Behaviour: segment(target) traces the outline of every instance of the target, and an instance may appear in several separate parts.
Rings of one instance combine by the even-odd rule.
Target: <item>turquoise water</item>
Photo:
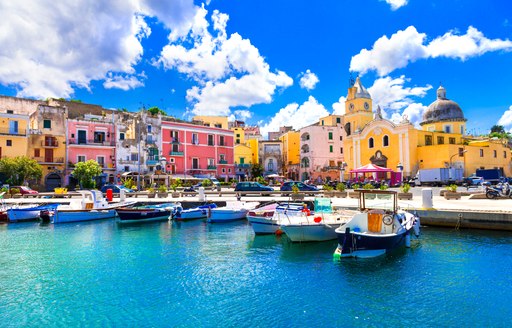
[[[67,327],[71,326],[232,327],[358,327],[363,326],[508,327],[512,325],[512,312],[509,301],[512,291],[512,233],[424,228],[420,240],[413,240],[413,248],[375,259],[332,261],[332,254],[337,242],[290,244],[284,236],[254,236],[251,227],[245,222],[212,225],[201,221],[176,223],[166,222],[118,227],[113,221],[42,226],[37,223],[0,225],[0,327],[24,326]]]

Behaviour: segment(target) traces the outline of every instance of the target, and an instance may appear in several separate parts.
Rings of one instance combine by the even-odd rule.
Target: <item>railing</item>
[[[221,164],[227,164],[229,163],[225,160],[219,160],[218,163]]]
[[[184,152],[180,151],[170,151],[169,154],[171,156],[184,156]]]
[[[58,141],[53,139],[46,139],[41,141],[41,146],[44,147],[58,147]]]
[[[235,166],[238,168],[250,168],[251,164],[236,164]]]
[[[28,134],[25,132],[27,132],[26,129],[21,129],[13,130],[9,128],[0,128],[0,134],[5,135],[20,135],[20,136]]]
[[[215,170],[218,168],[214,165],[208,165],[207,168],[209,170]]]
[[[61,157],[45,158],[44,156],[41,156],[37,157],[31,157],[39,163],[64,163],[64,159],[65,158]]]
[[[322,169],[322,171],[326,172],[324,171],[337,170],[335,171],[340,170],[340,167],[338,166],[325,166]]]
[[[77,145],[85,145],[104,146],[115,146],[115,141],[104,141],[94,140],[87,139],[89,140],[81,139],[68,139],[68,144]]]
[[[138,160],[130,160],[120,159],[118,160],[119,164],[137,164],[138,162]]]

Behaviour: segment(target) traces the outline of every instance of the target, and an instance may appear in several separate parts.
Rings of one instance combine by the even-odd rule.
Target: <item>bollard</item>
[[[199,187],[198,190],[198,194],[199,200],[200,202],[204,202],[206,198],[205,197],[205,191],[204,187]]]
[[[106,190],[106,200],[110,202],[112,201],[113,197],[113,190],[109,188],[109,189]]]
[[[120,189],[119,193],[120,195],[120,200],[121,202],[125,201],[126,196],[125,191],[126,190]]]
[[[422,208],[428,209],[429,208],[433,208],[433,193],[431,188],[423,188],[422,191]]]

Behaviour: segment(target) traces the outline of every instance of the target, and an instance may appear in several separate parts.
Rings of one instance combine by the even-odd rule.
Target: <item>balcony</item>
[[[138,160],[133,160],[119,159],[118,162],[120,164],[138,164]]]
[[[208,165],[207,168],[209,170],[215,170],[218,168],[214,165]]]
[[[25,136],[27,132],[26,129],[16,129],[4,128],[0,128],[0,135],[12,135],[21,136]]]
[[[225,160],[219,160],[218,163],[221,164],[227,164],[229,163]]]
[[[82,145],[101,146],[115,146],[115,141],[103,141],[97,140],[91,139],[93,140],[79,139],[68,139],[68,144],[71,145]]]
[[[63,164],[64,162],[64,158],[62,157],[50,157],[46,158],[42,156],[38,157],[32,157],[32,159],[37,161],[39,163],[54,163]]]
[[[46,139],[41,141],[41,147],[58,147],[58,141],[54,139]]]
[[[170,151],[169,154],[171,156],[184,156],[184,152],[180,151]]]
[[[235,164],[236,167],[239,168],[243,169],[250,168],[251,164]]]
[[[160,164],[160,156],[156,155],[153,155],[148,157],[146,163],[148,165],[156,165]]]
[[[340,169],[340,167],[338,166],[324,166],[321,170],[325,172],[328,171],[339,171]]]

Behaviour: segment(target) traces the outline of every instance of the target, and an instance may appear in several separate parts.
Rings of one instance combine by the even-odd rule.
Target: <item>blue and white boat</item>
[[[38,205],[28,204],[26,205],[14,206],[8,209],[7,209],[6,213],[8,218],[8,222],[15,222],[32,221],[40,219],[40,212],[46,210],[50,211],[54,211],[58,204],[52,204]]]
[[[226,206],[222,207],[212,208],[210,211],[210,215],[207,220],[207,222],[212,223],[217,223],[228,222],[245,219],[249,211],[255,208],[259,205],[259,202],[250,202],[235,201],[231,202],[226,202]]]
[[[334,253],[334,258],[353,257],[375,257],[395,249],[402,246],[410,247],[410,238],[411,230],[417,236],[419,236],[420,224],[419,218],[413,214],[399,209],[397,203],[397,195],[395,191],[368,190],[360,190],[359,211],[346,223],[337,228],[336,231],[338,242],[338,246]]]
[[[116,208],[117,216],[118,214],[117,221],[119,223],[133,223],[146,222],[167,220],[172,218],[181,206],[181,203],[165,203],[163,204],[156,204]]]
[[[113,204],[109,204],[103,196],[103,194],[98,190],[82,190],[78,191],[82,195],[82,199],[71,199],[70,205],[59,205],[55,211],[52,222],[55,223],[62,223],[75,222],[99,220],[115,218],[117,214],[115,209],[119,207],[130,205],[136,203],[132,201]]]
[[[207,218],[212,208],[217,208],[217,205],[214,203],[206,203],[208,204],[201,205],[197,207],[188,209],[178,208],[173,218],[174,220],[183,221]]]

